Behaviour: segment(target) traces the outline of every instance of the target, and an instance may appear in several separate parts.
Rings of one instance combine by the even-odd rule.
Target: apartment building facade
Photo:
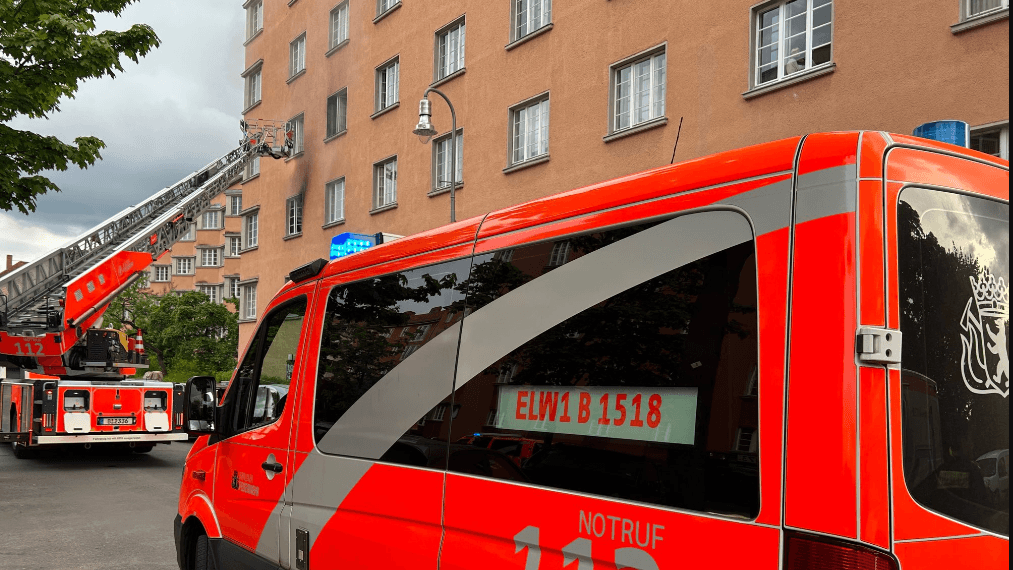
[[[327,255],[331,238],[343,232],[412,234],[450,222],[450,179],[456,181],[456,219],[466,219],[502,207],[663,165],[743,146],[815,131],[871,129],[908,133],[921,122],[955,118],[972,124],[972,147],[1008,158],[1009,72],[1009,0],[949,0],[887,3],[870,0],[733,0],[725,2],[602,0],[248,0],[243,6],[247,13],[244,118],[291,121],[296,152],[285,160],[260,159],[226,200],[239,196],[240,208],[222,216],[225,232],[211,245],[198,241],[173,248],[171,272],[194,261],[192,288],[228,290],[241,299],[240,344],[246,344],[257,316],[292,268]],[[451,112],[440,97],[431,94],[432,120],[441,133],[426,143],[413,134],[421,95],[430,86],[446,94],[455,109],[459,145],[451,148]],[[222,266],[198,267],[209,247],[221,250]]]
[[[211,207],[191,223],[186,234],[170,250],[151,265],[147,271],[147,290],[158,295],[163,295],[170,292],[197,291],[207,294],[212,301],[220,303],[228,299],[238,299],[243,293],[240,268],[241,232],[242,190],[236,186],[214,198]]]

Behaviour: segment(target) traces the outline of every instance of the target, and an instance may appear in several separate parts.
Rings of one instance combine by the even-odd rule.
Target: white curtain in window
[[[436,174],[436,188],[449,187],[450,183],[449,174],[451,166],[450,159],[451,138],[447,137],[437,143]],[[463,135],[459,132],[456,138],[457,152],[455,168],[455,183],[460,184],[463,179]]]
[[[327,184],[325,190],[325,223],[335,222],[344,218],[344,188],[345,182],[342,178],[341,180],[333,181]]]
[[[348,4],[346,3],[340,6],[331,13],[331,47],[338,45],[348,38]]]

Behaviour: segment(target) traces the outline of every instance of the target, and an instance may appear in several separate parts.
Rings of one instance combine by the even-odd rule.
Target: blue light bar
[[[913,132],[914,136],[938,141],[964,147],[969,147],[969,124],[965,122],[956,120],[944,120],[925,123],[915,128]]]
[[[375,235],[351,233],[347,232],[338,235],[332,238],[330,250],[330,258],[331,260],[347,256],[367,249],[377,244]]]

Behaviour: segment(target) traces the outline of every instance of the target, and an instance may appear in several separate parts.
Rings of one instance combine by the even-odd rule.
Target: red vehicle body
[[[220,568],[412,568],[533,570],[555,568],[1007,568],[1009,560],[1008,503],[978,494],[980,483],[966,459],[1008,443],[1008,372],[1000,368],[1009,343],[967,336],[971,324],[993,336],[1008,328],[1008,162],[949,145],[881,132],[844,132],[792,138],[672,165],[508,208],[297,271],[271,302],[209,427],[193,446],[184,468],[175,531],[180,568],[204,568],[208,557]],[[477,433],[534,439],[542,446],[518,465],[504,455],[460,440]],[[290,392],[271,415],[256,399],[257,385],[289,364]],[[965,370],[970,349],[987,374]],[[976,220],[977,226],[939,224],[952,219]],[[953,412],[956,398],[975,414]],[[933,279],[954,288],[929,291]]]

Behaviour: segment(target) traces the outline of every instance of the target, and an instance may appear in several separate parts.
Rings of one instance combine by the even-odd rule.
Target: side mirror
[[[184,424],[188,433],[193,434],[211,434],[216,432],[216,417],[217,407],[215,378],[208,376],[194,376],[187,381],[185,391],[187,402],[184,412]]]

